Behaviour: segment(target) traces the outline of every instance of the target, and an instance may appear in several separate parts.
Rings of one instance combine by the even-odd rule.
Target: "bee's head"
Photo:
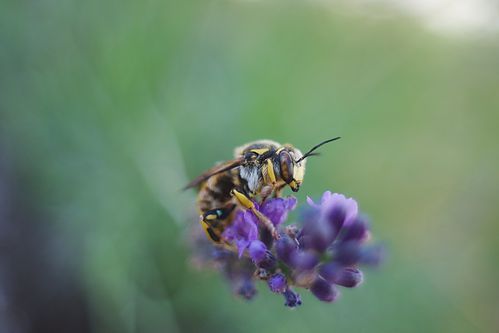
[[[293,192],[297,192],[299,189],[304,177],[305,170],[306,158],[312,156],[319,154],[313,152],[321,146],[332,141],[339,139],[341,137],[337,137],[322,142],[311,149],[303,155],[300,150],[290,145],[286,145],[277,151],[277,157],[279,169],[279,173],[283,181],[290,186]]]
[[[284,149],[280,150],[278,154],[278,158],[279,172],[283,181],[289,185],[293,192],[297,192],[303,180],[305,169],[306,160],[297,161],[302,158],[303,154],[297,149],[291,146],[285,146]]]

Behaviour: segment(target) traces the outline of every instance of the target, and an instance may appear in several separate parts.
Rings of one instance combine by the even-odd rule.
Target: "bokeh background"
[[[0,332],[495,332],[499,326],[499,45],[497,4],[485,1],[196,1],[7,1],[0,2]],[[249,303],[233,297],[226,283],[214,272],[194,270],[189,261],[185,227],[196,222],[193,192],[178,191],[190,179],[219,160],[231,158],[233,147],[255,139],[270,138],[306,149],[321,140],[339,135],[344,139],[324,148],[322,157],[309,160],[307,176],[298,197],[302,203],[307,194],[315,198],[328,189],[357,198],[363,211],[371,215],[374,239],[386,243],[390,257],[380,269],[367,271],[365,284],[354,290],[345,290],[339,302],[327,305],[302,292],[304,306],[293,311],[283,306],[283,300],[260,285],[258,297]]]

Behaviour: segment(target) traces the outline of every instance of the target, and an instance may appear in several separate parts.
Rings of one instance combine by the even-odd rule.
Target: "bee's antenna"
[[[329,139],[322,142],[318,144],[312,148],[306,153],[298,160],[297,159],[296,163],[302,162],[301,161],[308,157],[316,155],[319,155],[319,153],[313,153],[314,151],[323,145],[336,140],[340,139],[342,137],[334,137],[336,138]]]

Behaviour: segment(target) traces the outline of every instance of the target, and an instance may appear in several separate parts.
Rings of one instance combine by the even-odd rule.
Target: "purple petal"
[[[344,195],[336,193],[333,194],[329,191],[327,191],[322,194],[320,205],[316,205],[312,200],[308,200],[309,204],[320,211],[322,216],[327,219],[332,219],[331,222],[337,231],[344,225],[349,225],[352,221],[358,214],[358,207],[357,203],[354,199],[350,198],[346,198]]]
[[[249,252],[250,256],[255,263],[258,263],[265,259],[267,249],[265,245],[260,241],[258,240],[254,240],[256,241],[252,241],[249,245]]]
[[[310,291],[320,300],[326,302],[332,302],[336,299],[339,294],[338,290],[333,285],[329,283],[325,280],[319,277],[313,282],[311,288],[310,286]]]
[[[339,233],[345,223],[346,219],[346,210],[343,206],[337,205],[331,208],[329,212],[327,212],[326,219],[333,228],[336,235]]]
[[[330,201],[332,200],[332,195],[331,191],[325,191],[322,196],[321,199],[321,205],[325,205],[326,204]]]
[[[258,237],[258,231],[257,224],[258,220],[255,215],[250,211],[248,210],[244,212],[244,222],[243,220],[244,225],[242,226],[242,230],[244,230],[243,234],[249,241],[256,240]]]
[[[238,249],[238,257],[241,258],[244,253],[244,251],[248,246],[250,243],[249,241],[245,240],[239,240],[235,242]]]
[[[313,200],[312,200],[308,195],[306,200],[309,205],[310,206],[315,208],[319,208],[321,206],[316,204],[315,204]]]
[[[280,273],[276,273],[278,274],[274,274],[268,281],[268,284],[269,288],[272,292],[279,293],[284,293],[287,288],[287,281],[286,277],[282,274]]]
[[[315,250],[319,252],[324,252],[326,249],[332,242],[334,238],[334,231],[330,225],[320,220],[309,220],[304,226],[300,235],[299,239],[300,243],[300,247],[307,249],[311,249]]]
[[[237,245],[239,257],[241,257],[245,249],[249,246],[252,241],[257,240],[258,236],[258,229],[256,223],[256,219],[251,212],[247,211],[243,212],[238,212],[232,224],[228,226],[222,235],[224,239],[232,243]]]
[[[341,241],[345,242],[352,241],[365,241],[368,237],[369,233],[368,232],[368,226],[367,222],[364,218],[358,217],[353,220],[349,226],[344,227],[343,234],[339,237],[341,237]]]
[[[343,195],[341,194],[335,193],[330,196],[329,204],[332,207],[338,206],[342,207],[345,211],[345,224],[348,225],[358,214],[358,205],[356,201],[352,198],[347,198]]]
[[[287,219],[288,212],[292,210],[296,207],[297,200],[293,197],[289,197],[287,198],[278,198],[270,199],[264,202],[260,209],[260,212],[269,218],[275,226],[279,225]]]
[[[233,221],[232,224],[225,229],[222,235],[225,239],[229,241],[233,241],[237,237],[238,233],[238,229],[237,227],[241,222],[243,219],[243,214],[245,214],[241,211],[238,211],[235,216]]]

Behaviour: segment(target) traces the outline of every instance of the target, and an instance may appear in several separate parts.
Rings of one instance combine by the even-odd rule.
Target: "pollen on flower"
[[[363,282],[364,276],[359,267],[379,265],[383,256],[383,250],[381,246],[369,244],[371,237],[366,216],[359,214],[357,201],[343,195],[326,191],[318,201],[307,198],[308,205],[300,209],[297,220],[287,224],[288,213],[297,206],[297,201],[294,197],[269,199],[262,203],[255,202],[256,209],[270,220],[277,230],[280,236],[277,240],[272,239],[268,230],[251,211],[236,210],[232,221],[227,225],[222,235],[223,243],[214,244],[199,233],[195,233],[196,239],[192,242],[194,250],[194,261],[197,266],[213,268],[221,272],[228,282],[234,294],[249,300],[256,295],[255,283],[264,280],[270,291],[284,296],[286,306],[293,308],[302,304],[301,297],[294,289],[302,288],[305,292],[309,291],[319,300],[325,302],[335,302],[340,294],[340,288],[355,288]]]

